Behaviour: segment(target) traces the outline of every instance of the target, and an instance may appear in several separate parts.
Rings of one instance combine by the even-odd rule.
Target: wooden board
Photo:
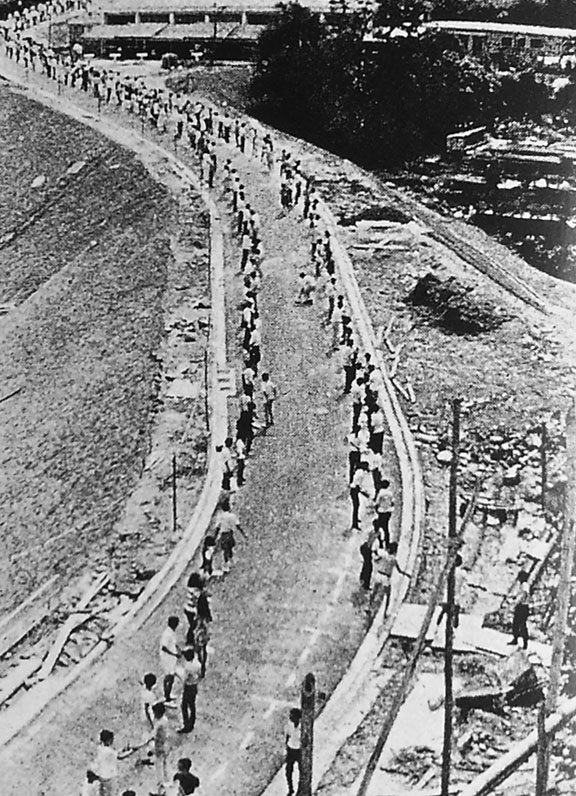
[[[73,631],[91,617],[86,612],[87,607],[91,601],[109,581],[109,575],[103,574],[98,577],[94,582],[86,591],[74,609],[74,611],[68,618],[59,631],[55,641],[48,653],[38,675],[39,679],[45,679],[52,671],[69,637]]]

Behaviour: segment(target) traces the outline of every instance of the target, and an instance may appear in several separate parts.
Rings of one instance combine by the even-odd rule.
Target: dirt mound
[[[350,226],[355,224],[360,221],[387,221],[395,223],[408,223],[412,218],[396,208],[389,206],[373,205],[361,211],[353,213],[341,212],[338,220],[340,225],[345,226]]]
[[[431,273],[427,273],[419,279],[406,298],[406,302],[414,306],[425,308],[430,311],[440,326],[449,331],[459,334],[476,334],[494,330],[513,317],[491,302],[473,295],[474,288],[461,284],[453,277],[443,280]]]

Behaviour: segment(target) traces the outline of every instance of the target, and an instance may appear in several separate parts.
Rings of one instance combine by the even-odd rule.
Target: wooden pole
[[[547,493],[546,489],[547,481],[547,428],[546,423],[542,423],[541,430],[541,444],[540,448],[541,462],[541,504],[544,517],[546,516],[547,498]]]
[[[556,710],[560,691],[562,666],[564,658],[566,630],[571,597],[571,586],[575,547],[576,491],[576,407],[574,401],[566,417],[566,487],[564,505],[564,522],[561,543],[560,577],[556,599],[556,611],[549,685],[547,696],[540,709],[538,718],[539,724],[536,787],[536,796],[545,796],[548,783],[549,759],[547,739],[541,730],[548,715]],[[546,459],[544,452],[542,458],[542,502],[544,507]],[[546,425],[542,427],[542,448],[546,441]]]
[[[537,750],[536,773],[536,787],[535,792],[536,796],[545,796],[547,788],[548,758],[548,754],[547,741],[545,729],[546,715],[546,701],[544,698],[539,705],[537,720]]]
[[[447,587],[447,598],[445,640],[444,673],[445,690],[444,711],[444,730],[441,781],[441,796],[449,796],[451,761],[453,711],[453,648],[454,626],[455,592],[455,565],[448,570]],[[460,415],[461,399],[454,399],[452,403],[453,416],[452,433],[452,457],[450,469],[448,538],[450,543],[457,537],[457,484],[460,432]]]
[[[208,356],[208,352],[206,349],[204,352],[204,398],[205,420],[206,429],[209,433],[210,429],[209,406],[209,379]]]
[[[297,796],[312,796],[313,750],[313,736],[315,712],[315,676],[309,672],[304,679],[301,690],[301,708],[302,712],[301,727],[301,761],[299,771],[299,782]]]
[[[176,464],[176,456],[177,455],[173,454],[172,459],[172,509],[173,531],[175,534],[177,531],[177,487]]]

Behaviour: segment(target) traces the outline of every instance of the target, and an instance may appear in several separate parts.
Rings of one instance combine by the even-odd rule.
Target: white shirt
[[[98,747],[97,755],[93,765],[94,772],[102,779],[109,780],[115,778],[118,773],[118,762],[116,750],[111,747],[100,744]]]
[[[169,627],[167,627],[162,634],[160,644],[160,659],[165,673],[167,674],[174,673],[177,661],[178,645],[176,633]],[[162,648],[166,648],[169,652],[165,652]]]
[[[286,726],[286,732],[285,730],[286,740],[287,746],[291,749],[295,750],[299,750],[301,745],[301,730],[299,724],[297,728],[290,720]]]

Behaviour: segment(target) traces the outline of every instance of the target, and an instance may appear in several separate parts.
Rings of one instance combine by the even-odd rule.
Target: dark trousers
[[[349,481],[351,482],[357,469],[359,465],[361,460],[361,456],[359,450],[351,450],[349,453]]]
[[[188,627],[186,637],[186,645],[190,647],[194,647],[194,634],[197,622],[197,617],[193,612],[185,610],[185,614],[188,621]]]
[[[345,384],[344,391],[347,395],[350,391],[353,383],[356,370],[355,365],[345,366],[344,370],[345,372]]]
[[[513,620],[513,625],[512,629],[514,641],[517,642],[519,637],[523,639],[523,645],[524,649],[527,649],[528,643],[528,637],[527,620],[529,613],[529,606],[524,603],[520,603],[515,606]]]
[[[174,674],[165,674],[163,681],[163,687],[165,700],[169,701],[171,697],[171,693],[174,681]]]
[[[359,428],[359,419],[362,408],[362,404],[359,402],[353,404],[353,409],[352,430],[355,435]]]
[[[377,514],[374,522],[374,526],[376,530],[381,530],[384,535],[386,546],[388,546],[390,541],[389,536],[389,524],[391,516],[391,512],[382,512]]]
[[[183,728],[188,732],[191,732],[194,728],[196,716],[196,709],[197,685],[185,685],[182,694],[181,708],[183,724]]]
[[[373,452],[377,454],[381,454],[383,449],[384,432],[373,432],[371,436],[370,442],[370,446]]]
[[[301,756],[301,750],[298,750],[287,747],[286,763],[286,767],[285,771],[289,792],[291,795],[294,791],[293,782],[293,775],[294,765],[298,763],[298,770],[300,776]]]
[[[352,528],[358,528],[359,524],[360,493],[359,488],[355,487],[350,489],[350,496],[352,504]]]
[[[274,424],[273,411],[273,401],[264,401],[264,415],[265,427],[268,427]]]
[[[245,459],[237,459],[237,485],[242,486],[245,481],[244,477],[245,465]]]

